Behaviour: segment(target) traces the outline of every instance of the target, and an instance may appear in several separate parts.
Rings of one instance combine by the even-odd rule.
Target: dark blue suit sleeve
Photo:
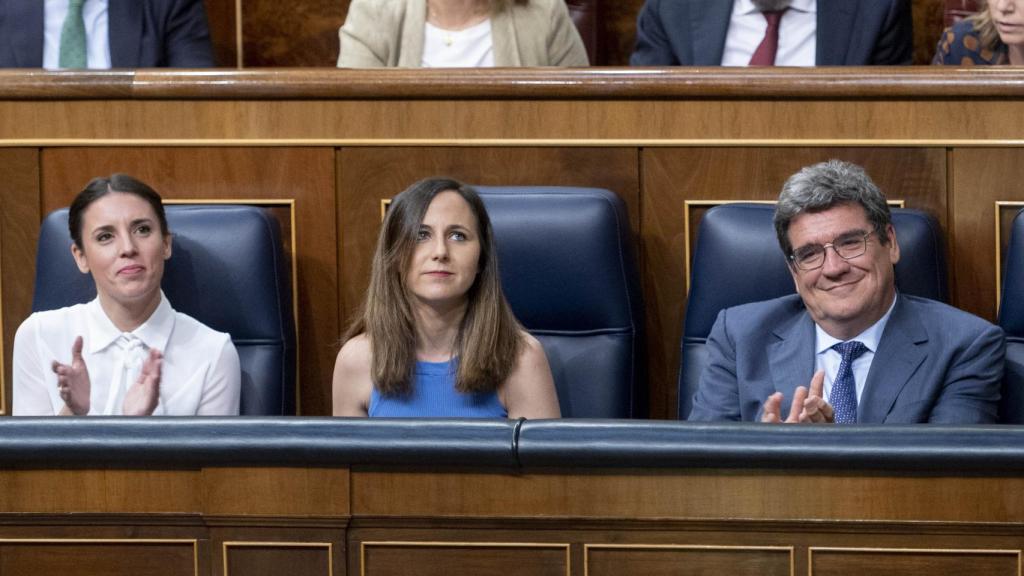
[[[636,44],[629,63],[634,66],[668,66],[681,65],[674,52],[664,28],[665,23],[661,19],[661,0],[647,0],[639,13],[637,24]]]
[[[910,0],[890,0],[888,14],[881,29],[873,51],[870,64],[875,65],[911,65],[913,58],[913,31],[911,7]]]
[[[720,311],[706,341],[706,347],[708,354],[707,363],[701,376],[691,412],[687,420],[692,421],[740,421],[741,416],[735,347],[727,331],[727,309]]]
[[[989,325],[960,351],[951,364],[927,422],[954,424],[978,424],[993,423],[997,421],[1000,390],[1004,370],[1005,342],[1003,331],[997,326]]]
[[[168,67],[193,68],[210,67],[215,66],[206,12],[202,0],[172,0],[167,16],[164,40],[165,64]]]

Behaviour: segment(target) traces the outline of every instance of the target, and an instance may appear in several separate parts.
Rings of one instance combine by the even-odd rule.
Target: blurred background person
[[[963,66],[980,65],[999,65],[1003,64],[1024,65],[1024,0],[980,0],[980,11],[958,22],[942,32],[932,64]]]
[[[453,180],[434,178],[418,182],[397,196],[386,214],[374,257],[370,283],[361,313],[344,336],[344,343],[337,357],[333,379],[333,412],[335,416],[430,417],[557,418],[560,412],[552,375],[541,343],[523,329],[514,316],[502,292],[491,225],[484,204],[473,189]]]
[[[913,38],[910,0],[646,0],[638,15],[636,45],[629,64],[636,66],[777,66],[898,65],[912,63]]]
[[[340,41],[339,67],[363,68],[370,67],[435,67],[588,66],[588,60],[585,47],[573,23],[563,0],[352,0],[345,23],[339,31]]]
[[[196,68],[215,66],[205,9],[202,0],[5,0],[0,5],[0,67],[64,69],[85,69],[172,67]]]

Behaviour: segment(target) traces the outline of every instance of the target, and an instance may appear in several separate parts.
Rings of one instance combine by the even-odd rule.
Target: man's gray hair
[[[793,219],[800,214],[821,212],[841,204],[857,204],[863,207],[867,217],[883,245],[888,243],[886,231],[891,222],[891,214],[884,195],[860,166],[839,160],[828,161],[805,167],[786,181],[779,196],[774,217],[774,223],[779,244],[785,255],[789,256],[793,250],[788,237],[788,230]]]

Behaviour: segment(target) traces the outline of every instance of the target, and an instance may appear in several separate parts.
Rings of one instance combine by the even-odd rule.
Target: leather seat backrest
[[[624,202],[613,193],[602,189],[557,187],[477,187],[492,220],[504,292],[519,321],[543,343],[553,373],[564,417],[619,418],[646,416],[646,388],[642,342],[643,310],[631,232]]]
[[[1005,257],[999,316],[999,322],[1005,333],[1006,339],[1006,350],[1005,367],[999,422],[1009,424],[1024,424],[1024,211],[1017,214],[1012,223],[1010,244]]]

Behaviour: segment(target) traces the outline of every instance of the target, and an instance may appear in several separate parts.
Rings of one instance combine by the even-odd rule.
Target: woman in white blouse
[[[73,256],[81,272],[92,274],[98,297],[89,303],[32,314],[17,330],[14,347],[13,415],[224,415],[239,414],[240,362],[229,335],[215,331],[188,316],[174,311],[160,289],[165,260],[171,257],[172,242],[160,196],[149,186],[129,176],[117,173],[108,178],[95,178],[75,197],[68,214]]]
[[[568,13],[564,0],[351,0],[345,22],[340,31],[339,67],[363,68],[372,67],[481,67],[548,66],[579,67],[589,65],[585,47]]]

